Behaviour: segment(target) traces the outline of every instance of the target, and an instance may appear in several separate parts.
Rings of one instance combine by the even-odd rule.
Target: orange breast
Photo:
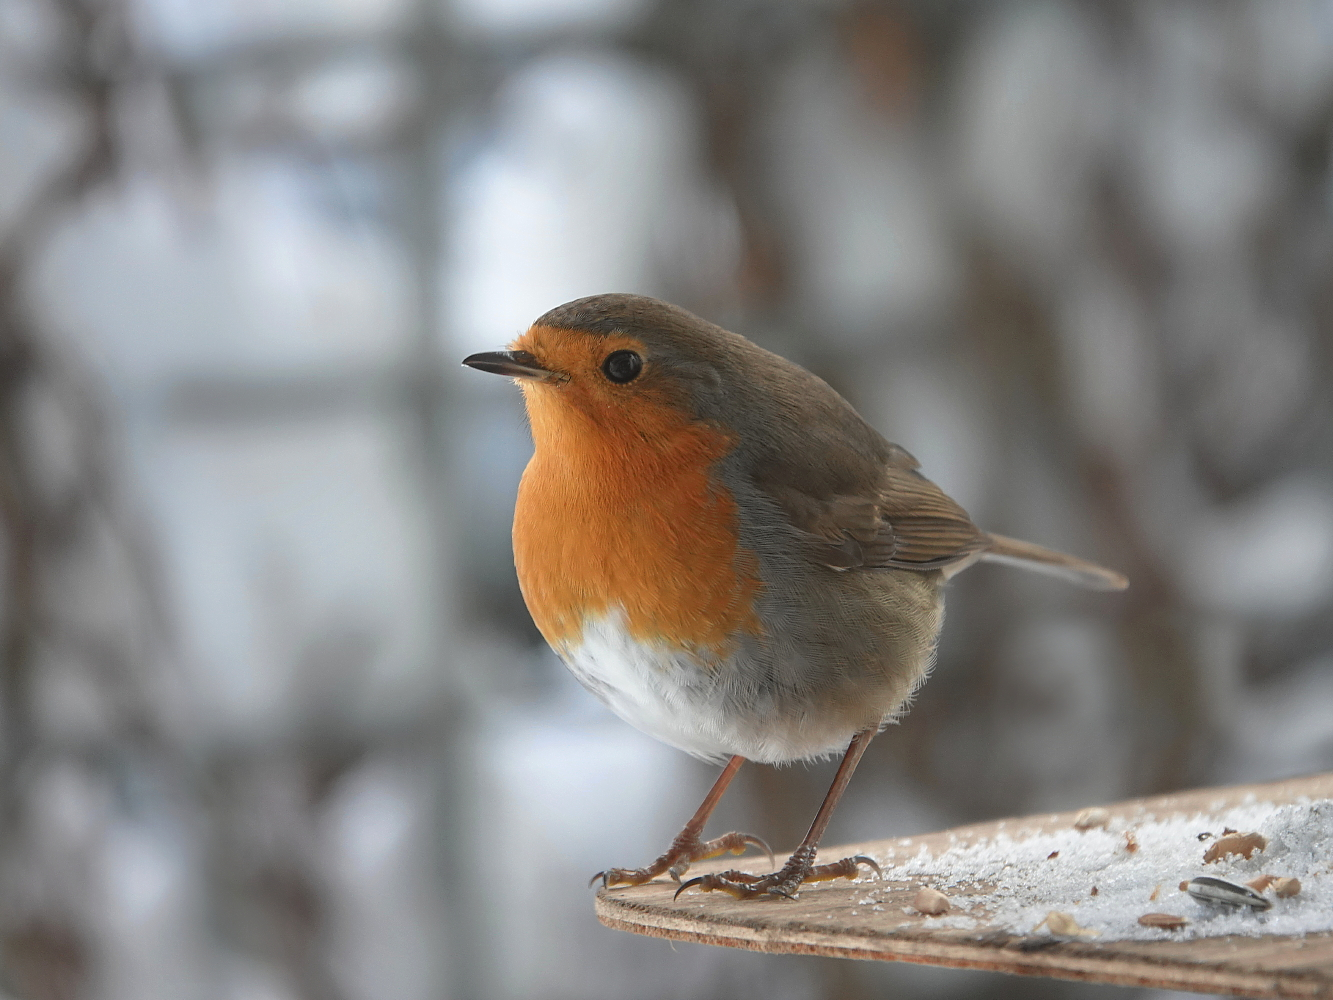
[[[578,646],[584,620],[622,607],[627,628],[637,641],[666,643],[704,654],[726,655],[739,633],[761,631],[752,604],[760,585],[754,556],[737,545],[737,511],[731,495],[710,477],[710,467],[732,447],[729,436],[715,428],[692,422],[670,405],[642,402],[633,422],[601,419],[587,408],[572,407],[552,390],[540,386],[524,391],[537,448],[520,484],[513,532],[516,566],[524,597],[538,628],[557,651]]]

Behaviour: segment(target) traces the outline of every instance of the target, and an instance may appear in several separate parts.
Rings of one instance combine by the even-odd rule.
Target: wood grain
[[[891,879],[880,883],[882,909],[873,912],[856,902],[867,886],[840,881],[805,890],[796,901],[736,901],[721,894],[687,894],[673,902],[674,882],[598,891],[596,902],[597,917],[608,927],[645,935],[760,951],[917,963],[1148,987],[1256,997],[1333,997],[1333,930],[1301,937],[1223,937],[1186,941],[1068,941],[1043,935],[1024,936],[984,925],[985,912],[968,911],[983,924],[969,931],[932,928],[929,918],[904,914],[919,884]],[[1287,803],[1303,798],[1333,798],[1333,773],[1264,784],[1201,790],[1124,802],[1106,807],[1112,818],[1137,819],[1214,814],[1249,801]],[[832,847],[820,853],[827,860],[858,853],[907,859],[924,845],[934,853],[1004,831],[1014,838],[1071,827],[1076,811],[994,821],[921,836]],[[731,867],[725,861],[694,866],[691,875]]]

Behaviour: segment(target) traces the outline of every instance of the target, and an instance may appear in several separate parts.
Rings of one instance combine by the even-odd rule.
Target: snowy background
[[[1091,594],[988,566],[955,582],[939,664],[910,717],[871,746],[827,842],[924,832],[982,818],[1333,769],[1333,3],[889,3],[825,0],[0,0],[0,993],[23,1000],[458,1000],[594,998],[1147,997],[1143,992],[910,967],[761,956],[633,938],[595,924],[587,876],[654,858],[694,808],[714,772],[611,719],[543,650],[520,602],[507,541],[514,489],[529,449],[517,391],[457,364],[469,352],[498,348],[547,308],[579,295],[622,289],[667,297],[803,363],[833,383],[987,527],[1099,559],[1132,577],[1127,595]],[[751,830],[789,849],[802,833],[832,772],[824,767],[745,770],[710,828]]]

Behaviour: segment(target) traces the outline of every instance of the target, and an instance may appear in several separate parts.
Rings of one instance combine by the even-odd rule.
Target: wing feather
[[[784,507],[793,525],[802,532],[807,556],[813,561],[837,570],[892,568],[926,571],[968,562],[988,547],[989,537],[972,523],[965,511],[932,482],[916,472],[916,461],[898,448],[893,458],[903,457],[882,469],[876,483],[868,484],[867,495],[814,497],[794,487],[767,485],[766,489]]]

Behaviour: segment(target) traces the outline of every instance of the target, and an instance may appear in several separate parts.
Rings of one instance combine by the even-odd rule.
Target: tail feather
[[[989,534],[991,546],[979,557],[984,561],[1002,563],[1060,578],[1086,588],[1098,590],[1124,590],[1128,585],[1128,580],[1124,575],[1088,561],[1031,543],[995,534]]]

